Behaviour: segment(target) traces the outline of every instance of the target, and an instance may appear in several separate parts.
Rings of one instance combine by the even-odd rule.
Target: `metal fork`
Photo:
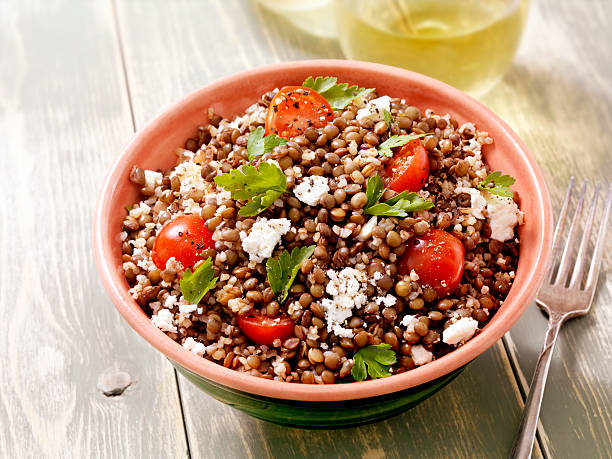
[[[555,273],[555,268],[561,249],[561,240],[565,224],[574,183],[573,176],[566,193],[553,238],[553,255],[549,273],[536,298],[537,305],[548,314],[549,319],[544,343],[536,365],[519,430],[509,458],[530,458],[547,377],[554,348],[561,325],[568,319],[584,315],[589,312],[594,295],[603,256],[604,241],[612,200],[612,184],[608,189],[605,206],[593,251],[590,267],[584,287],[582,285],[588,256],[588,248],[597,206],[600,184],[596,185],[590,210],[575,260],[573,255],[577,242],[587,183],[583,183],[558,268]],[[576,264],[571,274],[572,260]]]

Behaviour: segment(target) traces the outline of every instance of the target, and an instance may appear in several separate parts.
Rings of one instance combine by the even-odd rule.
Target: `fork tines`
[[[561,247],[561,241],[568,214],[574,183],[574,177],[572,177],[566,193],[553,238],[553,256],[548,280],[553,285],[562,285],[572,289],[581,289],[589,253],[589,245],[597,211],[597,204],[601,187],[600,183],[596,184],[586,222],[582,230],[582,235],[576,256],[573,256],[576,248],[578,236],[581,229],[581,216],[585,204],[586,192],[588,181],[584,181],[579,193],[574,214],[570,222],[570,226],[559,264],[555,273],[556,263]],[[605,201],[605,207],[600,220],[599,229],[592,252],[590,267],[584,287],[585,291],[594,290],[602,261],[605,239],[612,200],[612,184],[609,184]]]

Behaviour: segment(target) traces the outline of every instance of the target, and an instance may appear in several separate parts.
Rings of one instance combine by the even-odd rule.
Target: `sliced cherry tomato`
[[[444,297],[453,291],[460,283],[462,276],[464,264],[464,246],[460,240],[446,231],[438,229],[433,229],[422,236],[416,236],[406,243],[407,250],[402,257],[398,266],[399,274],[407,275],[413,270],[419,275],[419,284],[431,286],[436,292],[439,297]]]
[[[419,139],[414,139],[401,147],[387,166],[386,171],[387,178],[386,183],[387,187],[397,192],[408,191],[415,192],[420,190],[424,185],[427,179],[429,172],[429,161],[427,153],[422,143]]]
[[[173,257],[182,264],[185,269],[194,267],[192,266],[202,259],[201,252],[207,249],[214,248],[214,242],[212,238],[212,234],[207,227],[205,221],[202,217],[195,215],[183,215],[172,220],[162,227],[155,240],[153,248],[152,258],[154,263],[159,269],[164,270],[169,259]]]
[[[277,317],[271,317],[260,315],[252,316],[238,316],[238,324],[244,335],[257,344],[272,346],[275,339],[279,339],[282,341],[293,336],[295,323],[288,317],[281,316]]]
[[[324,97],[314,90],[300,86],[288,86],[281,89],[272,100],[268,108],[265,125],[265,134],[275,134],[287,138],[291,138],[303,134],[308,127],[322,128],[334,120],[332,109]]]

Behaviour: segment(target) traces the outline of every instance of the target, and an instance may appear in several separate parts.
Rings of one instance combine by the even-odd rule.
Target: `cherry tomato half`
[[[153,248],[152,259],[154,263],[159,269],[164,270],[169,259],[173,257],[182,264],[185,269],[194,267],[192,266],[202,259],[201,252],[207,249],[214,248],[214,242],[212,239],[212,234],[208,229],[203,218],[196,215],[182,215],[168,222],[159,232],[155,240]]]
[[[308,127],[322,128],[334,120],[333,111],[324,97],[314,90],[299,86],[288,86],[281,89],[272,100],[268,108],[265,125],[265,134],[275,134],[287,138],[291,138],[303,134]]]
[[[275,339],[279,339],[283,341],[293,336],[295,323],[288,317],[271,317],[260,315],[252,316],[239,316],[237,320],[240,328],[244,335],[252,341],[258,344],[272,346]]]
[[[453,291],[460,283],[462,276],[464,264],[464,246],[460,240],[446,231],[438,229],[432,229],[423,236],[416,236],[405,244],[407,248],[399,263],[398,268],[399,274],[408,275],[413,269],[419,275],[419,284],[431,286],[436,292],[439,297],[444,297]]]
[[[427,179],[429,172],[429,161],[427,153],[422,143],[419,139],[414,139],[403,145],[386,167],[386,171],[387,178],[386,183],[387,187],[397,192],[408,191],[415,192],[420,190],[424,185]]]

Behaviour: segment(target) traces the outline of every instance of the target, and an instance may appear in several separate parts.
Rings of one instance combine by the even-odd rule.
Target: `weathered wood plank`
[[[475,361],[450,385],[410,411],[389,420],[363,427],[333,431],[313,431],[285,428],[254,419],[202,394],[181,377],[180,383],[192,453],[194,457],[234,457],[238,458],[283,457],[399,458],[408,457],[490,458],[507,456],[521,411],[520,396],[515,385],[509,383],[514,377],[502,346],[498,344]],[[533,457],[541,457],[538,449]]]
[[[612,3],[605,1],[574,2],[541,1],[533,3],[526,37],[514,67],[501,84],[483,100],[515,128],[537,158],[545,173],[557,212],[570,176],[574,174],[579,181],[586,178],[609,183],[611,170],[609,159],[609,127],[612,116],[612,57],[606,44],[612,39]],[[543,447],[550,457],[612,457],[612,336],[609,331],[612,326],[609,306],[612,301],[610,268],[612,241],[609,237],[597,293],[591,314],[586,317],[572,320],[563,327],[552,364],[541,414]],[[507,345],[517,360],[525,391],[530,380],[546,329],[546,318],[534,304],[512,330]]]
[[[521,405],[520,397],[502,347],[496,346],[466,370],[460,378],[441,393],[409,413],[386,422],[338,433],[293,430],[254,420],[206,396],[181,378],[180,384],[191,450],[195,457],[220,457],[301,456],[316,454],[333,456],[400,457],[409,452],[427,457],[502,457],[508,452]],[[317,40],[286,27],[279,18],[260,9],[249,2],[175,2],[171,3],[118,2],[119,20],[122,33],[133,105],[137,126],[141,126],[164,106],[203,84],[239,70],[284,60],[320,57],[342,57],[334,41]]]
[[[0,225],[0,338],[0,457],[185,457],[186,444],[175,377],[165,360],[125,326],[103,291],[94,267],[91,240],[93,207],[102,176],[133,131],[111,8],[107,1],[75,2],[60,0],[49,2],[0,2],[0,168],[3,172],[0,188],[5,203]],[[103,373],[110,377],[120,370],[128,374],[130,385],[121,396],[106,397],[98,387]]]

